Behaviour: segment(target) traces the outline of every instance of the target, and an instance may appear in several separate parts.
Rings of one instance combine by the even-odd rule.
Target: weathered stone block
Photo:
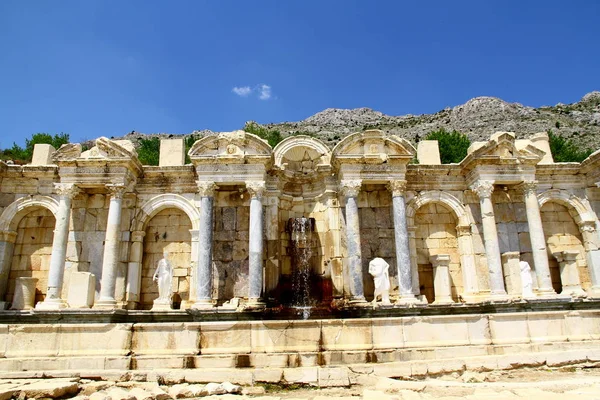
[[[159,166],[180,166],[184,165],[185,161],[185,144],[183,139],[162,139],[160,142],[160,147]]]

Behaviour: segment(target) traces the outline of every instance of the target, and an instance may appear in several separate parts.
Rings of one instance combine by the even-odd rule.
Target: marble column
[[[435,301],[432,304],[449,304],[454,303],[451,294],[451,282],[449,270],[450,258],[449,254],[438,254],[429,258],[433,268]]]
[[[7,304],[5,300],[12,261],[14,246],[17,237],[17,233],[13,231],[0,231],[0,310],[4,310]]]
[[[583,244],[586,254],[586,260],[590,276],[591,284],[592,285],[588,290],[588,296],[596,298],[600,297],[600,237],[597,230],[595,221],[583,221],[578,224],[583,240]]]
[[[263,277],[263,247],[264,243],[263,234],[264,230],[262,201],[265,190],[265,181],[249,181],[245,184],[251,197],[250,203],[249,240],[249,280],[248,305],[253,306],[264,306],[262,299]]]
[[[358,209],[357,198],[361,188],[362,180],[343,180],[340,185],[342,194],[345,199],[346,233],[346,239],[348,265],[351,297],[350,301],[353,303],[366,303],[363,284],[362,259],[360,237],[359,212]]]
[[[133,231],[131,234],[131,246],[127,272],[126,295],[127,309],[136,309],[140,299],[141,289],[142,269],[143,247],[144,235],[145,237],[145,231]]]
[[[118,273],[120,236],[121,232],[122,199],[127,187],[123,185],[106,185],[111,195],[110,200],[104,245],[102,273],[100,288],[100,296],[97,302],[95,303],[94,308],[116,308],[117,304],[115,297],[115,293],[116,281]]]
[[[200,211],[198,240],[198,259],[196,263],[195,279],[196,287],[196,297],[195,302],[192,306],[193,309],[204,309],[213,307],[212,292],[213,268],[212,270],[213,220],[213,213],[214,193],[216,186],[215,182],[203,181],[198,181],[197,184],[199,189],[200,203]]]
[[[489,273],[491,297],[505,297],[507,293],[505,289],[497,231],[494,213],[493,204],[491,198],[494,187],[494,182],[487,180],[479,180],[472,185],[471,189],[479,196],[480,202],[485,250]]]
[[[554,295],[556,294],[552,286],[548,257],[539,204],[536,191],[538,184],[534,181],[526,181],[520,186],[524,195],[524,199],[530,239],[534,264],[534,269],[536,274],[538,286],[537,291],[540,295]]]
[[[460,258],[463,281],[463,292],[460,296],[467,302],[471,302],[476,301],[479,294],[479,288],[475,263],[473,244],[472,229],[470,225],[457,225],[456,228]]]
[[[392,192],[392,206],[394,227],[397,271],[399,288],[399,303],[417,301],[413,291],[411,262],[408,230],[406,216],[406,204],[405,200],[406,180],[391,180],[388,185],[388,189]]]
[[[56,217],[55,228],[53,237],[52,250],[48,275],[48,282],[47,293],[44,301],[37,304],[35,308],[43,310],[51,310],[65,308],[67,305],[65,300],[61,298],[66,256],[66,252],[71,212],[71,205],[73,197],[78,193],[78,188],[72,184],[59,183],[55,185],[55,190],[59,196],[59,204]]]
[[[586,295],[581,286],[581,282],[578,270],[577,262],[577,258],[579,255],[579,251],[575,250],[567,250],[559,252],[553,253],[559,264],[562,289],[561,295],[576,297],[583,297]]]

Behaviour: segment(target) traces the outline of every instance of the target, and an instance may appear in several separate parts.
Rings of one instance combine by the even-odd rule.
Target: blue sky
[[[393,115],[432,113],[477,96],[493,96],[534,106],[578,101],[587,92],[600,89],[600,2],[591,0],[557,1],[240,1],[113,1],[33,1],[1,0],[0,11],[0,148],[10,147],[14,141],[20,144],[34,132],[69,133],[72,141],[123,135],[129,131],[183,133],[204,129],[220,131],[240,129],[248,119],[263,123],[301,120],[328,107],[345,108],[368,107]]]

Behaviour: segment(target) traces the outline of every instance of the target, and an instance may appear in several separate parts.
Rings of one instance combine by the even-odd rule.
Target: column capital
[[[245,184],[248,191],[251,197],[252,198],[256,198],[261,199],[265,193],[266,187],[265,181],[246,181]]]
[[[15,243],[16,241],[17,236],[17,232],[13,231],[0,231],[0,241],[5,242],[11,243]]]
[[[437,254],[439,255],[430,256],[430,261],[433,267],[445,267],[449,266],[451,259],[449,254]]]
[[[472,229],[470,225],[458,225],[456,226],[456,230],[458,237],[460,237],[470,235],[472,234]]]
[[[490,198],[494,189],[494,180],[478,180],[470,186],[470,189],[476,193],[480,198]]]
[[[596,222],[594,221],[584,220],[586,221],[580,221],[578,224],[580,232],[588,232],[592,233],[596,231]]]
[[[390,180],[386,187],[392,194],[392,197],[397,197],[404,196],[405,192],[406,192],[407,182],[406,180]]]
[[[141,242],[143,241],[146,234],[146,232],[144,231],[132,231],[132,235],[131,237],[132,242]]]
[[[527,180],[529,181],[524,181],[519,185],[516,187],[525,195],[537,195],[537,192],[538,182],[534,180]]]
[[[575,250],[564,250],[566,251],[557,252],[553,253],[553,255],[557,260],[559,263],[564,262],[572,262],[576,260],[579,255],[579,251]]]
[[[127,189],[127,186],[122,184],[107,184],[106,187],[111,195],[112,198],[121,199],[122,199]]]
[[[214,191],[216,190],[217,186],[214,182],[206,181],[196,181],[199,191],[200,196],[203,197],[213,197],[214,195]]]
[[[340,190],[343,196],[348,197],[357,197],[360,191],[362,183],[362,180],[342,180],[340,183]]]
[[[79,189],[75,184],[69,183],[54,183],[54,190],[59,196],[63,197],[67,197],[71,199],[76,195],[79,193]]]

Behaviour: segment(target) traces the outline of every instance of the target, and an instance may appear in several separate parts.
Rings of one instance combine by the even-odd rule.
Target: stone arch
[[[600,258],[598,249],[600,242],[596,226],[598,226],[598,218],[587,201],[566,190],[552,189],[539,194],[538,199],[547,247],[553,285],[556,291],[562,288],[563,282],[562,272],[559,273],[558,264],[555,256],[564,250],[575,250],[580,252],[577,258],[579,284],[586,290],[598,288],[600,281]],[[547,213],[557,212],[560,227],[554,225],[553,219],[547,219]],[[561,219],[559,206],[564,207],[570,216]],[[544,209],[546,205],[551,205],[555,203],[554,209]],[[570,218],[572,222],[568,223]]]
[[[301,147],[310,149],[317,153],[321,159],[321,163],[328,164],[331,158],[331,154],[329,148],[320,140],[304,135],[300,135],[296,136],[291,136],[278,143],[273,150],[274,156],[274,165],[281,168],[283,158],[285,155],[296,147]]]
[[[538,200],[540,208],[549,201],[557,202],[565,206],[571,210],[575,210],[576,214],[574,216],[575,221],[577,224],[588,223],[597,223],[597,218],[594,212],[589,205],[577,196],[565,190],[557,189],[552,189],[543,192],[538,195]]]
[[[0,231],[14,231],[16,228],[21,218],[30,211],[29,207],[42,207],[48,209],[56,217],[58,210],[58,206],[59,204],[57,200],[48,196],[35,195],[33,196],[28,196],[19,198],[8,206],[5,209],[0,216]]]
[[[451,194],[437,190],[425,191],[421,192],[410,201],[407,206],[407,223],[409,227],[414,226],[414,217],[418,209],[422,206],[432,202],[435,203],[440,203],[451,209],[454,213],[458,221],[458,226],[469,227],[474,224],[474,221],[460,200]]]
[[[54,228],[56,215],[58,211],[58,201],[48,196],[35,195],[22,197],[7,206],[0,216],[0,232],[4,233],[3,237],[12,239],[0,245],[0,301],[4,301],[8,291],[10,296],[10,286],[14,286],[14,278],[11,274],[13,262],[17,263],[19,271],[15,272],[19,276],[24,276],[40,278],[41,280],[36,283],[36,300],[40,301],[45,294],[46,289],[47,269],[49,263],[52,240],[52,235],[48,236],[47,233],[51,234]],[[39,253],[39,248],[33,253],[20,253],[22,247],[20,243],[25,236],[21,231],[18,235],[19,226],[22,220],[33,213],[38,213],[43,211],[52,215],[54,222],[49,225],[38,225],[38,229],[42,230],[42,234],[30,238],[35,241],[28,243],[28,247],[46,245],[46,249]],[[32,266],[35,261],[37,271],[33,271]],[[18,253],[15,255],[15,246]],[[14,256],[19,257],[15,261]],[[44,214],[36,216],[41,217]]]
[[[464,301],[468,301],[479,293],[475,258],[473,248],[472,226],[476,225],[473,218],[461,201],[456,197],[449,193],[437,190],[423,191],[411,199],[407,205],[407,224],[410,232],[415,232],[415,216],[418,210],[423,206],[434,203],[438,203],[449,209],[454,215],[457,221],[456,229],[457,239],[457,244],[460,260],[460,265],[462,272],[463,289],[462,293],[458,293],[459,297]],[[411,256],[411,267],[413,271],[413,288],[418,294],[419,286],[416,241],[413,233],[410,238]]]
[[[132,231],[143,231],[148,221],[159,212],[168,208],[176,208],[181,210],[187,214],[192,224],[192,230],[199,230],[199,222],[200,216],[199,211],[191,201],[180,195],[176,194],[160,194],[147,201],[142,205],[137,214],[132,225]]]

